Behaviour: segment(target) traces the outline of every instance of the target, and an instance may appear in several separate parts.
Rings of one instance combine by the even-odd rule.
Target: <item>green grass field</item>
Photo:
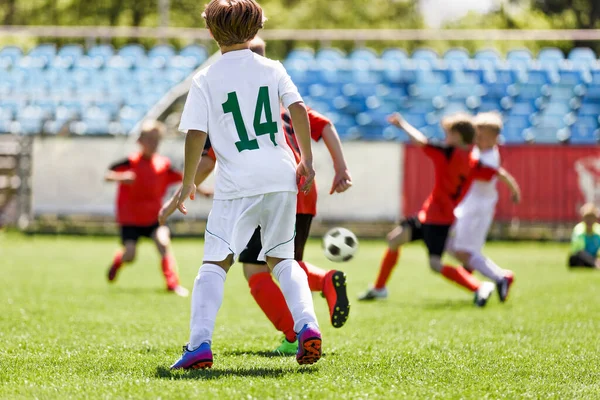
[[[508,303],[501,305],[495,294],[485,310],[472,306],[470,295],[429,272],[421,245],[407,246],[391,281],[389,300],[373,303],[352,303],[351,318],[342,330],[330,327],[324,298],[314,297],[323,332],[325,357],[315,366],[298,367],[294,358],[273,357],[269,352],[282,340],[251,298],[239,265],[232,269],[227,280],[225,300],[218,318],[214,341],[215,365],[211,371],[171,372],[167,368],[179,355],[188,334],[190,300],[164,293],[158,258],[149,242],[142,243],[136,263],[124,270],[116,285],[108,286],[104,275],[117,243],[116,238],[30,237],[7,233],[0,237],[0,398],[12,399],[23,398],[137,398],[141,399],[238,398],[317,398],[407,398],[422,399],[445,398],[493,399],[504,398],[600,398],[600,274],[589,271],[568,272],[564,265],[567,246],[554,244],[489,244],[487,252],[502,265],[516,271],[516,283]],[[347,272],[351,299],[374,279],[384,243],[364,241],[354,261],[339,266],[325,260],[317,241],[311,242],[306,259],[325,268],[340,267]],[[173,243],[184,284],[190,289],[202,258],[202,242],[188,239]]]

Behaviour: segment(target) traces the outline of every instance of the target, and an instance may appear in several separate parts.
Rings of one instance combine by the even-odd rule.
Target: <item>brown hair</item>
[[[441,124],[443,128],[446,132],[454,132],[459,133],[461,137],[464,144],[472,144],[475,134],[475,129],[473,124],[471,116],[465,113],[460,113],[448,116],[447,116],[442,119]]]
[[[231,46],[237,44],[245,43],[253,39],[262,27],[267,18],[264,18],[262,9],[258,3],[254,0],[212,0],[206,6],[202,15],[206,22],[208,28],[211,32],[214,38],[220,46]]]
[[[498,136],[503,128],[502,116],[496,112],[484,112],[476,115],[474,119],[474,124],[476,128],[482,128],[490,130]]]
[[[266,44],[264,40],[258,36],[255,36],[250,43],[250,50],[255,53],[264,57],[266,53]]]

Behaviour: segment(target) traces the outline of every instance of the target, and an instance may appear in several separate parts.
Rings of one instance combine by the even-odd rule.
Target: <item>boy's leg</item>
[[[264,205],[260,220],[263,248],[258,260],[265,259],[279,283],[294,321],[294,330],[298,333],[299,349],[297,355],[297,359],[300,364],[311,364],[317,361],[321,356],[321,337],[315,313],[311,293],[306,275],[293,258],[294,253],[296,196],[294,192],[279,192],[265,195]]]
[[[109,269],[107,279],[108,277],[109,282],[114,282],[119,271],[123,264],[135,261],[134,260],[136,255],[136,250],[139,233],[137,227],[129,226],[120,226],[121,236],[121,240],[123,245],[123,249],[116,251],[113,261]]]
[[[161,268],[167,284],[167,290],[172,291],[179,295],[185,297],[189,294],[187,290],[180,285],[177,266],[175,259],[170,250],[170,232],[168,227],[164,226],[159,226],[152,230],[151,237],[154,242],[161,257]]]
[[[359,300],[373,300],[379,298],[383,298],[387,297],[387,293],[386,286],[393,270],[397,264],[400,254],[400,249],[402,245],[411,241],[422,239],[422,235],[421,224],[415,216],[402,221],[399,226],[390,232],[387,236],[388,247],[381,262],[379,272],[376,280],[372,288],[359,296]]]

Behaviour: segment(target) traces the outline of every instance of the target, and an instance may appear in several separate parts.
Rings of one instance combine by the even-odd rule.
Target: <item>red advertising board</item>
[[[522,202],[518,205],[511,204],[509,192],[503,184],[499,183],[500,199],[497,206],[496,221],[509,221],[514,218],[530,222],[569,222],[578,220],[578,209],[583,203],[593,201],[600,205],[600,147],[552,145],[523,145],[501,147],[502,164],[519,182],[522,192]],[[410,145],[405,147],[404,182],[403,187],[404,215],[411,215],[417,212],[433,186],[433,165],[420,149]]]

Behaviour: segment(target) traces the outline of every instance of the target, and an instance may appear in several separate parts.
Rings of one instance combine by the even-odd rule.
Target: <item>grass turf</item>
[[[325,301],[319,296],[313,297],[323,332],[325,357],[315,366],[299,367],[293,358],[273,357],[268,351],[276,347],[281,339],[250,296],[239,265],[229,272],[224,303],[219,315],[214,340],[215,366],[208,371],[172,372],[168,369],[187,339],[190,301],[164,292],[158,257],[148,241],[140,245],[137,262],[123,271],[115,285],[107,285],[104,274],[117,244],[115,238],[27,237],[15,234],[0,236],[1,273],[0,286],[0,398],[263,398],[561,398],[600,398],[600,309],[597,298],[600,275],[590,271],[570,272],[564,267],[567,246],[554,244],[489,244],[486,252],[504,266],[516,271],[516,283],[507,304],[500,305],[495,294],[485,310],[473,307],[471,295],[429,272],[421,245],[407,245],[389,286],[390,298],[376,303],[357,303],[356,294],[374,280],[384,245],[379,242],[363,242],[355,259],[343,265],[326,261],[316,241],[309,244],[306,260],[326,268],[343,268],[347,273],[352,304],[351,317],[343,329],[331,328]],[[202,243],[198,240],[176,240],[174,246],[184,285],[190,288],[202,258]]]

